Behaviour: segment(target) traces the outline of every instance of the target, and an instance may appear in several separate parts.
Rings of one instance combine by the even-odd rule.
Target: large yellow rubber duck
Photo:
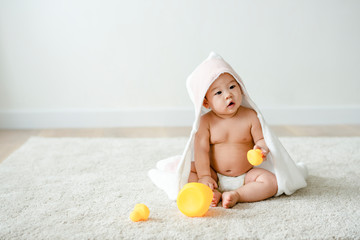
[[[213,197],[213,192],[210,187],[202,183],[192,182],[193,183],[188,183],[184,185],[184,186],[179,193],[177,199],[177,205],[180,211],[185,215],[189,217],[202,217],[208,210],[212,201]]]

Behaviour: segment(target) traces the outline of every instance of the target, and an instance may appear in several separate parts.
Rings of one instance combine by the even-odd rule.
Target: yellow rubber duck
[[[192,182],[193,183],[188,183],[184,185],[184,186],[179,193],[177,197],[177,205],[179,210],[185,215],[189,217],[202,217],[208,210],[212,201],[213,196],[213,192],[210,187],[202,183]]]
[[[261,164],[263,161],[263,155],[261,150],[259,149],[252,149],[247,152],[247,158],[250,164],[254,165],[252,166],[257,166]]]
[[[130,219],[134,222],[142,221],[146,221],[148,219],[150,212],[148,207],[144,204],[136,204],[133,211],[130,214]]]

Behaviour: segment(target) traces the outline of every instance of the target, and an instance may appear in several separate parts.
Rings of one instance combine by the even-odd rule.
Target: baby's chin
[[[214,114],[222,118],[230,118],[236,115],[237,112],[239,108],[240,107],[235,105],[233,108],[227,108],[221,111],[211,110],[215,113]]]

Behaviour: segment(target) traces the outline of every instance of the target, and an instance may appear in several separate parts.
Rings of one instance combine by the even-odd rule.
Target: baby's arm
[[[251,119],[252,119],[251,133],[255,144],[254,149],[260,149],[265,157],[269,152],[269,150],[266,144],[263,136],[262,129],[260,122],[255,112],[254,113]]]
[[[197,174],[199,179],[198,182],[208,185],[211,189],[215,189],[218,187],[216,181],[211,177],[209,152],[210,150],[210,139],[209,124],[205,116],[203,116],[200,121],[200,125],[198,131],[195,136],[195,150],[194,154],[195,160],[195,166]]]

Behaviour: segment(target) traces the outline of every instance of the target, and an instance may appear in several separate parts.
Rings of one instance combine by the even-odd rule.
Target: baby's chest
[[[239,123],[237,124],[231,124],[233,125],[227,124],[217,125],[210,128],[210,140],[211,144],[224,143],[224,142],[241,143],[245,143],[252,142],[251,127],[247,124],[243,124]]]

